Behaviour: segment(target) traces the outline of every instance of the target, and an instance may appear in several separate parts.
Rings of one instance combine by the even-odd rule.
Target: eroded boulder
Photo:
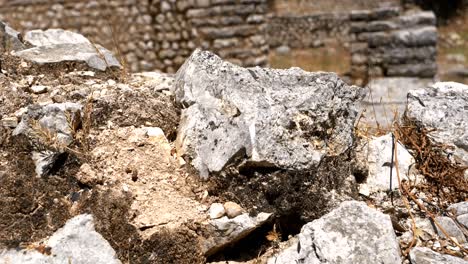
[[[369,207],[364,202],[351,201],[347,201],[342,203],[339,207],[319,219],[313,221],[303,226],[301,232],[298,236],[298,241],[277,255],[269,259],[268,263],[284,264],[289,263],[387,263],[401,263],[400,249],[389,216]]]
[[[240,156],[244,166],[259,168],[279,168],[291,170],[303,170],[316,167],[324,157],[344,154],[353,144],[353,128],[357,113],[357,103],[364,95],[362,90],[355,86],[347,86],[335,73],[310,73],[297,68],[285,70],[254,68],[243,68],[222,60],[210,52],[196,50],[180,69],[176,75],[175,90],[176,102],[183,107],[177,140],[177,153],[189,158],[190,162],[199,172],[202,177],[207,178],[210,173],[218,173]]]

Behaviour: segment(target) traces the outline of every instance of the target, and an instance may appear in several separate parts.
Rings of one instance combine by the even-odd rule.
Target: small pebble
[[[224,210],[225,210],[227,215],[229,218],[233,218],[242,214],[243,212],[243,211],[242,207],[238,204],[234,202],[226,202],[224,205]]]
[[[47,92],[48,88],[47,86],[39,85],[34,85],[30,88],[31,90],[34,94],[41,94]]]
[[[213,203],[210,207],[208,212],[211,219],[216,219],[221,217],[225,215],[225,210],[223,205],[219,203]]]

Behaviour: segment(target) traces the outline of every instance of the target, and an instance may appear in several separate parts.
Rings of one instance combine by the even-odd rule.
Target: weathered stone
[[[417,76],[425,78],[429,78],[434,77],[437,71],[437,65],[435,62],[431,62],[423,63],[419,62],[421,63],[409,64],[403,64],[389,65],[387,69],[387,75],[390,76],[406,76],[410,77],[413,76]]]
[[[20,51],[26,48],[21,39],[21,34],[10,27],[4,23],[0,21],[0,52]]]
[[[361,193],[365,192],[372,193],[380,191],[387,191],[390,187],[390,171],[392,152],[392,138],[391,134],[389,134],[371,140],[368,144],[367,162],[368,166],[368,175],[365,184],[360,184],[360,191]],[[414,163],[414,159],[408,151],[398,142],[397,148],[398,168],[401,181],[409,178],[408,172],[408,168]],[[398,189],[399,184],[395,166],[392,171],[392,190]]]
[[[2,125],[5,127],[16,128],[16,127],[18,124],[18,119],[15,117],[5,117],[1,119]]]
[[[456,216],[459,216],[464,214],[468,214],[468,201],[464,201],[466,202],[461,202],[454,204],[450,205],[448,208],[449,211],[454,211]]]
[[[88,43],[79,43],[77,44],[56,44],[36,47],[16,52],[15,55],[24,59],[40,65],[74,61],[86,63],[88,66],[97,70],[104,71],[109,68],[116,67],[120,67],[120,64],[110,51],[101,46]]]
[[[213,203],[210,207],[208,212],[211,219],[216,219],[221,217],[225,215],[225,210],[222,204],[218,203]]]
[[[45,46],[59,44],[71,44],[86,43],[90,44],[91,43],[87,38],[80,34],[73,32],[61,29],[49,29],[45,31],[41,30],[34,30],[26,32],[25,35],[24,40],[30,44],[34,46]]]
[[[406,28],[418,26],[423,25],[431,25],[435,26],[436,24],[436,18],[435,14],[431,11],[421,11],[423,12],[412,13],[414,14],[403,15],[398,17],[398,21],[401,25],[402,27],[406,27]]]
[[[380,8],[372,10],[355,10],[351,11],[350,18],[357,21],[362,20],[386,19],[389,18],[399,15],[400,11],[400,9],[396,7],[388,7],[384,8]]]
[[[465,215],[460,215],[456,218],[459,223],[464,226],[464,228],[468,229],[468,214],[463,214]]]
[[[436,130],[430,133],[431,138],[436,142],[451,145],[455,147],[454,154],[463,161],[465,165],[468,164],[468,86],[453,82],[441,82],[434,84],[431,88],[414,90],[410,91],[408,95],[408,106],[406,114],[409,118],[416,121],[418,125],[427,129],[436,128]]]
[[[242,214],[244,210],[242,208],[239,204],[232,202],[227,202],[224,204],[224,208],[226,212],[226,214],[229,218],[233,218],[238,216]]]
[[[251,217],[246,213],[243,214],[231,219],[226,216],[216,219],[211,220],[202,224],[210,234],[210,236],[206,238],[201,238],[201,245],[203,253],[207,256],[212,255],[228,245],[240,240],[268,221],[271,215],[267,213],[261,213],[256,216]]]
[[[444,254],[441,254],[431,250],[431,249],[423,247],[416,247],[411,249],[409,256],[412,264],[467,264],[468,262],[460,258]]]
[[[454,237],[456,238],[458,242],[463,243],[467,242],[466,238],[465,238],[464,234],[457,225],[450,217],[440,216],[435,218],[435,219],[441,226],[450,237]],[[437,231],[439,236],[442,237],[446,237],[443,231],[436,225]]]
[[[39,85],[34,85],[30,87],[31,91],[35,94],[41,94],[47,92],[48,88],[47,86]]]
[[[36,164],[36,172],[38,176],[42,176],[48,172],[58,157],[69,144],[74,140],[72,128],[74,125],[69,122],[80,122],[82,105],[75,103],[61,103],[59,104],[50,104],[45,106],[35,105],[29,106],[27,112],[22,116],[22,120],[13,132],[14,137],[21,134],[27,136],[35,147],[39,147],[32,154]],[[77,125],[80,123],[74,123]]]
[[[64,227],[56,231],[45,243],[45,247],[50,247],[50,254],[43,254],[35,250],[19,250],[15,249],[5,250],[0,250],[0,262],[5,263],[20,263],[24,264],[51,263],[101,263],[118,264],[122,263],[118,259],[114,250],[110,245],[100,234],[95,231],[92,215],[85,214],[74,217],[67,222]]]
[[[326,215],[305,225],[298,236],[299,241],[286,250],[271,258],[268,263],[284,264],[289,263],[351,263],[401,263],[400,249],[389,216],[369,207],[364,202],[348,201],[342,203],[338,208]]]
[[[324,157],[343,154],[353,145],[353,126],[357,114],[356,105],[363,96],[363,91],[357,87],[347,85],[333,73],[309,73],[296,68],[284,70],[253,68],[242,68],[223,61],[215,55],[197,49],[177,73],[175,86],[176,102],[184,106],[176,144],[179,155],[186,156],[203,177],[208,177],[209,173],[219,172],[237,157],[247,157],[245,165],[257,167],[274,167],[297,170],[316,167]]]
[[[404,48],[400,47],[396,48],[382,47],[368,51],[373,55],[371,58],[371,63],[382,63],[386,65],[391,64],[403,64],[413,62],[413,63],[426,61],[431,58],[435,60],[437,52],[436,46],[419,46],[421,47],[409,48]]]
[[[353,23],[350,29],[351,33],[371,32],[384,31],[397,29],[398,25],[391,21],[375,21],[371,22],[367,22]]]
[[[419,28],[411,29],[401,29],[396,31],[388,32],[381,32],[369,34],[367,36],[370,46],[373,47],[384,46],[401,45],[409,47],[435,45],[437,42],[437,29],[433,26],[428,26]]]

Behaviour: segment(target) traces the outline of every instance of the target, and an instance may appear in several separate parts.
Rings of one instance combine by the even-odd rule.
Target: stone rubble
[[[27,111],[22,117],[21,121],[13,132],[13,136],[24,135],[30,140],[32,145],[36,148],[32,153],[32,157],[36,165],[36,175],[41,176],[47,174],[60,155],[65,152],[65,148],[73,142],[74,138],[74,127],[80,124],[82,116],[82,105],[75,103],[61,103],[63,104],[33,105],[28,107]],[[48,149],[46,145],[50,145],[53,147]]]
[[[229,218],[225,216],[217,219],[213,219],[201,224],[210,232],[211,236],[209,237],[200,238],[202,250],[207,257],[217,252],[223,248],[243,238],[268,221],[272,214],[266,213],[260,213],[256,216],[250,216],[246,213],[245,213],[233,218]]]
[[[117,259],[116,253],[110,245],[100,234],[95,231],[93,217],[90,215],[84,214],[75,217],[69,220],[64,227],[58,230],[42,244],[42,247],[49,248],[50,253],[42,253],[38,250],[31,249],[21,250],[12,249],[8,250],[0,250],[0,262],[5,263],[37,264],[41,263],[78,263],[85,264],[100,263],[119,264],[122,262]],[[41,248],[41,245],[36,246]]]
[[[120,66],[111,53],[90,42],[81,35],[63,30],[26,32],[26,45],[37,46],[10,53],[38,64],[83,61],[90,67],[85,71],[63,71],[60,77],[51,77],[47,71],[34,75],[22,76],[6,69],[0,76],[0,118],[0,144],[6,146],[0,157],[0,207],[5,208],[5,216],[0,216],[0,227],[15,228],[16,220],[25,228],[32,226],[30,243],[43,242],[26,248],[0,249],[0,260],[16,263],[120,263],[131,256],[143,262],[171,263],[186,257],[181,263],[200,263],[242,240],[257,230],[278,224],[282,217],[293,217],[294,211],[302,221],[309,219],[298,234],[285,242],[268,239],[270,250],[276,245],[286,245],[272,255],[265,254],[268,263],[402,263],[398,241],[403,242],[412,237],[407,218],[395,216],[407,214],[399,203],[391,206],[384,194],[389,185],[391,138],[389,134],[371,140],[363,153],[357,153],[354,132],[360,101],[364,96],[364,89],[346,84],[333,73],[309,73],[296,68],[285,70],[238,67],[209,52],[196,50],[175,76],[151,72],[129,75],[125,82],[97,72]],[[410,91],[407,115],[424,127],[438,127],[433,139],[456,146],[454,154],[466,163],[466,98],[467,86],[454,83],[437,83],[430,89]],[[328,189],[325,184],[313,190],[314,180],[337,186],[338,175],[325,176],[320,170],[324,168],[336,174],[346,171],[348,189],[357,190],[358,186],[352,174],[353,167],[347,163],[342,171],[330,169],[343,165],[334,159],[354,159],[356,153],[367,176],[359,189],[367,202],[345,201],[328,213],[311,219],[301,214],[306,198],[337,202],[344,199],[338,191]],[[51,169],[56,160],[73,141],[85,114],[92,115],[92,130],[87,137],[91,143],[85,158],[71,155],[54,173]],[[389,38],[403,45],[432,45],[434,35],[431,28],[422,27],[417,31],[396,31],[390,35],[374,33],[368,36],[369,43],[376,45]],[[466,243],[468,205],[462,202],[449,207],[453,214],[435,219],[460,243]],[[248,196],[265,195],[270,210],[263,210],[262,204],[248,206],[234,191],[228,199],[222,194],[233,190],[222,190],[215,182],[235,172],[246,182],[237,184]],[[394,24],[410,26],[433,23],[433,15],[426,13],[395,17],[398,12],[392,9],[381,9],[380,18],[394,17],[396,21],[368,24],[376,29],[394,28]],[[409,258],[414,263],[467,263],[461,259],[417,247],[412,249]],[[423,233],[418,235],[418,241],[429,241],[437,249],[458,249],[431,240],[445,236],[428,219],[417,217],[417,224]],[[418,176],[407,170],[415,161],[407,151],[398,144],[399,175],[404,179]],[[44,228],[48,237],[52,232],[56,215],[48,215],[51,209],[60,208],[61,220],[69,221],[49,238],[35,233]],[[204,25],[201,30],[220,37],[211,41],[225,47],[230,32]],[[187,13],[194,20],[220,13],[227,5],[214,9],[206,8],[192,9]],[[0,24],[1,48],[7,47],[5,40],[22,42],[20,35]],[[375,12],[353,12],[353,19],[367,22],[375,19]],[[301,191],[281,200],[275,200],[282,192],[296,191],[279,180],[287,176],[287,183]],[[161,10],[170,11],[174,6],[186,10],[180,3],[162,1]],[[264,0],[245,0],[254,7],[246,13],[256,12]],[[257,34],[249,27],[238,26],[236,34]],[[30,158],[35,164],[36,177],[31,177],[27,167]],[[0,229],[0,245],[12,237]],[[259,178],[260,184],[250,190],[250,178]],[[250,22],[259,24],[262,18],[249,16]],[[10,147],[15,139],[21,151]],[[383,214],[375,208],[392,209]],[[50,193],[42,193],[42,188],[52,188]],[[426,202],[424,194],[417,194],[421,201]],[[394,176],[393,189],[399,188]],[[294,175],[306,171],[311,175]],[[327,162],[332,167],[319,167]],[[93,107],[85,112],[88,103]],[[277,189],[266,187],[278,184]],[[213,181],[200,181],[199,177]]]

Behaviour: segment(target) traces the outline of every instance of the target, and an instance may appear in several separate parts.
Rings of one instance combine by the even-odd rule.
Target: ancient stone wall
[[[435,15],[431,12],[412,11],[406,13],[397,8],[390,8],[386,9],[381,9],[358,11],[351,12],[350,16],[352,23],[350,31],[354,36],[355,41],[350,46],[350,51],[352,55],[351,62],[351,74],[354,79],[365,83],[370,77],[387,76],[406,76],[428,78],[434,77],[437,71],[436,57],[437,49],[437,30],[435,26],[436,22]]]
[[[267,64],[269,48],[265,38],[266,22],[267,24],[266,15],[268,11],[267,0],[210,0],[199,1],[196,7],[187,12],[188,19],[194,30],[194,35],[198,42],[197,44],[204,49],[213,51],[223,58],[240,65],[246,66],[265,65]]]
[[[355,10],[381,8],[400,5],[400,0],[329,0],[272,0],[272,8],[277,15],[303,15],[319,13],[324,13],[322,12],[330,13],[334,12],[339,13],[346,13]]]
[[[300,0],[275,0],[271,2],[269,19],[267,31],[267,39],[271,47],[275,47],[284,45],[293,48],[308,48],[320,46],[332,40],[347,43],[351,41],[353,36],[349,31],[351,22],[350,17],[351,10],[364,10],[380,8],[398,7],[400,4],[400,0],[384,0],[380,1],[368,0],[316,0],[312,1]]]
[[[8,23],[14,28],[22,32],[34,29],[61,28],[81,33],[91,40],[112,50],[127,62],[128,68],[133,72],[158,69],[167,72],[175,72],[196,47],[201,47],[215,52],[224,58],[244,66],[263,65],[267,63],[268,47],[264,38],[265,26],[265,17],[267,10],[267,0],[139,0],[80,0],[0,0],[0,19]]]
[[[271,47],[286,46],[293,48],[303,48],[316,47],[321,45],[329,39],[333,39],[346,42],[350,40],[349,27],[350,29],[350,17],[348,13],[322,13],[318,14],[297,16],[272,16],[269,21],[267,29],[267,39]]]

